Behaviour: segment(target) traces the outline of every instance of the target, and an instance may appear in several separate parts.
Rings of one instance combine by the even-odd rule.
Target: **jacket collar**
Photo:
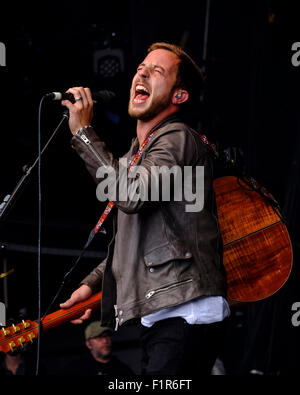
[[[177,114],[172,114],[172,115],[166,118],[160,122],[154,127],[152,128],[148,134],[148,136],[153,132],[158,129],[162,128],[164,126],[169,123],[178,122],[182,121],[181,120],[180,116]],[[136,136],[132,141],[131,150],[130,149],[131,153],[132,153],[136,152],[139,146],[138,140]]]
[[[172,115],[166,118],[155,126],[150,132],[149,134],[150,134],[154,131],[161,128],[167,124],[169,123],[178,122],[181,120],[178,114],[176,113],[177,114],[172,114]]]

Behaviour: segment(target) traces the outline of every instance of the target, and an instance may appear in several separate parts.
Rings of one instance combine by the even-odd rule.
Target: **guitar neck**
[[[44,331],[48,330],[80,317],[86,309],[95,309],[100,307],[102,293],[100,292],[95,294],[91,297],[85,301],[78,303],[70,308],[68,309],[61,309],[52,313],[47,315],[42,321],[42,326]]]

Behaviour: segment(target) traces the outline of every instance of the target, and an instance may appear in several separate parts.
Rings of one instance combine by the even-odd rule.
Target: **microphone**
[[[101,90],[96,92],[92,92],[92,95],[94,104],[106,104],[110,102],[114,99],[116,98],[116,94],[114,92],[106,90]],[[51,99],[55,101],[68,100],[72,102],[73,103],[75,103],[75,99],[73,94],[65,92],[51,92],[47,94],[43,97]]]

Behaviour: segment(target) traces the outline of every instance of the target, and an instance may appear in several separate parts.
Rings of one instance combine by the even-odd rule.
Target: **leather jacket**
[[[210,148],[204,144],[195,131],[174,116],[165,120],[154,128],[157,132],[145,149],[138,164],[148,169],[152,166],[189,166],[193,169],[192,178],[193,186],[196,182],[196,166],[204,166],[204,204],[202,210],[195,212],[186,212],[187,201],[162,201],[154,202],[148,201],[114,200],[117,211],[114,229],[114,235],[109,245],[106,259],[97,266],[81,283],[91,287],[94,292],[102,291],[102,326],[113,326],[116,322],[121,325],[128,321],[157,311],[164,308],[181,304],[201,296],[218,295],[226,297],[226,281],[224,268],[222,262],[222,243],[218,225],[215,197],[213,186],[213,157]],[[97,182],[96,171],[101,166],[111,166],[117,171],[118,163],[92,128],[88,127],[83,129],[71,138],[73,146],[84,161],[89,171]],[[135,138],[125,158],[132,159],[139,147]]]

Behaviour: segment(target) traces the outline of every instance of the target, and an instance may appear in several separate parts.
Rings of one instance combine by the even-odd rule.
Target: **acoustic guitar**
[[[252,186],[236,177],[220,177],[214,181],[220,231],[223,239],[223,261],[227,277],[228,291],[228,299],[231,304],[252,302],[267,298],[279,290],[287,280],[291,271],[292,263],[292,247],[287,229],[277,208],[274,208],[274,202],[258,192],[262,190],[257,183],[252,182]],[[20,347],[29,342],[33,342],[39,333],[39,326],[37,321],[24,320],[20,323],[0,330],[0,351],[6,353]],[[68,309],[62,309],[48,315],[40,322],[44,331],[80,317],[87,308],[93,309],[100,308],[101,292],[82,302]]]
[[[249,177],[244,180],[231,176],[214,179],[214,183],[220,231],[223,241],[223,261],[227,278],[227,298],[232,305],[241,302],[252,302],[264,299],[272,295],[280,289],[288,279],[292,267],[293,255],[290,237],[279,211],[279,207],[273,196],[258,184],[254,179]]]

